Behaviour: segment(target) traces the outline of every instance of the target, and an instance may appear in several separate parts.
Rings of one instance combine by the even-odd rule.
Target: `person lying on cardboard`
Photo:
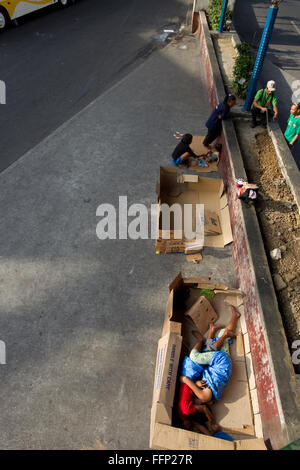
[[[210,436],[218,432],[220,428],[207,404],[202,404],[197,401],[198,390],[203,390],[206,385],[203,381],[197,380],[194,384],[197,388],[194,393],[190,387],[184,382],[185,377],[181,377],[181,383],[179,393],[178,410],[178,416],[184,429],[193,431]],[[211,430],[210,431],[206,425],[209,421]]]
[[[203,155],[199,156],[194,153],[190,146],[192,142],[193,136],[190,134],[184,134],[181,140],[177,145],[174,150],[172,154],[172,161],[174,165],[181,167],[187,168],[191,165],[193,161],[198,163],[199,159],[202,161],[209,162],[213,161],[213,156],[212,152],[208,152],[207,155]],[[216,148],[215,152],[217,160],[217,163],[219,163],[219,153]]]
[[[188,386],[199,401],[200,404],[206,404],[214,400],[220,400],[223,391],[229,380],[232,369],[232,364],[229,352],[229,339],[235,337],[235,331],[238,319],[240,318],[240,314],[235,307],[231,305],[232,312],[232,316],[226,327],[219,332],[217,337],[213,338],[214,333],[219,327],[216,325],[210,328],[210,334],[205,342],[200,334],[196,332],[198,341],[192,350],[189,357],[185,357],[182,368],[181,383]],[[196,384],[201,378],[201,386]],[[188,406],[186,406],[187,414],[188,417]]]

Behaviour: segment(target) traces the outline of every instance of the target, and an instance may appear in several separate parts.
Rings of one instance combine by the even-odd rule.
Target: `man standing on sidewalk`
[[[261,125],[266,128],[266,113],[268,112],[270,117],[271,115],[269,108],[272,104],[274,113],[273,117],[274,121],[278,116],[277,101],[277,97],[275,93],[276,88],[275,87],[275,82],[271,79],[267,84],[266,88],[258,91],[255,96],[251,110],[252,116],[252,122],[251,127],[255,128],[257,124],[257,116],[261,114]]]

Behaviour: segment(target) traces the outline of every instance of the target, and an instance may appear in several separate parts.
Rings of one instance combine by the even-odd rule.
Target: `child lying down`
[[[193,332],[198,341],[193,348],[189,356],[184,359],[182,371],[182,375],[180,379],[181,384],[179,392],[179,397],[178,412],[182,425],[185,429],[192,428],[202,433],[211,435],[213,432],[217,432],[218,427],[207,405],[212,404],[214,400],[220,400],[223,390],[227,384],[231,373],[231,360],[229,354],[229,343],[230,339],[235,337],[235,330],[240,314],[234,306],[231,306],[232,312],[232,316],[226,327],[222,329],[221,325],[211,325],[206,342],[201,335],[197,331]],[[210,425],[212,433],[201,423],[199,427],[199,417],[196,413],[205,413]],[[221,328],[218,334],[214,339],[215,332]]]
[[[184,429],[197,432],[211,436],[220,430],[208,405],[209,404],[201,404],[201,401],[197,401],[198,391],[203,390],[204,382],[198,379],[194,384],[194,392],[185,381],[186,377],[181,377],[181,383],[179,392],[178,413],[179,418]],[[206,426],[207,421],[209,423],[210,429]]]

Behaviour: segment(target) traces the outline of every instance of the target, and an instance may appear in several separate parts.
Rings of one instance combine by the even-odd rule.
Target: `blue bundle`
[[[220,351],[216,351],[213,356],[208,366],[204,367],[192,361],[189,357],[185,357],[182,368],[181,375],[185,376],[194,381],[200,379],[206,381],[208,386],[212,391],[215,400],[220,400],[224,389],[228,382],[232,371],[232,362],[230,357],[227,353]]]

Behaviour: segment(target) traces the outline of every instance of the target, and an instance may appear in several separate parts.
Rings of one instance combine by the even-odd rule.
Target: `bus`
[[[75,0],[0,0],[0,32],[4,30],[7,26],[10,21],[16,20],[21,17],[25,15],[50,5],[58,3],[61,7],[65,7],[70,4],[75,2]]]

